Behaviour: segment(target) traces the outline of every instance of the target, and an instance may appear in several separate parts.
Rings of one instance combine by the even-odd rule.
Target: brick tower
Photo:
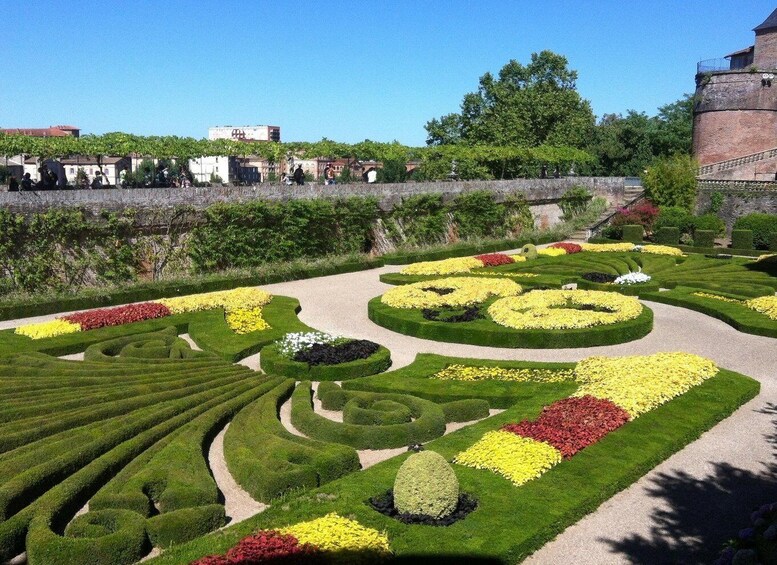
[[[777,8],[755,29],[755,42],[752,46],[728,55],[723,59],[700,62],[697,67],[693,135],[693,153],[702,166],[700,173],[701,178],[758,181],[774,181],[777,174]]]

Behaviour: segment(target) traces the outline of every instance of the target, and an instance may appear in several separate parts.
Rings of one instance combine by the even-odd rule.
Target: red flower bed
[[[67,321],[79,324],[82,331],[135,322],[168,316],[172,313],[165,305],[150,302],[120,306],[115,308],[101,309],[72,314],[61,318]]]
[[[309,544],[299,544],[298,540],[292,535],[284,535],[272,530],[258,532],[241,540],[238,544],[227,552],[226,556],[213,555],[204,557],[194,561],[189,565],[244,565],[266,563],[298,564],[315,562],[315,557],[320,554],[315,547]]]
[[[564,249],[568,255],[569,254],[577,253],[582,251],[582,247],[576,243],[566,242],[559,242],[548,246],[552,248],[557,248]]]
[[[479,255],[475,256],[475,258],[482,261],[485,267],[492,267],[507,264],[514,263],[514,260],[506,254],[498,253],[494,253],[492,254],[487,254]]]
[[[524,437],[546,442],[560,451],[565,458],[569,458],[579,451],[594,443],[629,420],[629,413],[608,400],[599,399],[590,396],[565,398],[545,407],[537,420],[505,425],[502,429]]]

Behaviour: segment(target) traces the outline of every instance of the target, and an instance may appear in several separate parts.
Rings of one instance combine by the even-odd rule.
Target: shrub
[[[641,243],[643,240],[644,229],[642,225],[624,225],[622,229],[622,237],[623,241],[634,243]]]
[[[521,255],[530,260],[537,258],[537,250],[534,244],[527,244],[522,247],[520,251]]]
[[[353,398],[347,402],[343,408],[343,421],[350,424],[369,425],[385,425],[406,423],[412,421],[412,414],[410,408],[398,402],[391,400],[373,400],[361,398]]]
[[[455,510],[459,495],[459,484],[455,473],[448,462],[440,454],[430,451],[425,451],[412,455],[403,463],[397,474],[394,485],[394,499],[396,508],[403,513],[441,518],[448,516]]]
[[[670,157],[656,159],[648,168],[642,179],[648,197],[659,206],[678,206],[690,212],[694,207],[696,199],[697,183],[696,178],[698,163],[689,155],[678,154]]]
[[[734,230],[752,230],[753,244],[756,249],[768,249],[771,239],[777,232],[777,214],[752,213],[738,218],[733,226]],[[739,248],[751,248],[749,247],[736,247]]]
[[[664,245],[676,245],[679,243],[680,233],[680,229],[676,227],[665,226],[658,229],[655,233],[655,237],[656,243]]]
[[[768,245],[769,250],[773,251],[777,251],[777,233],[773,233],[770,238],[769,241],[769,247]]]
[[[731,236],[731,247],[734,249],[753,249],[754,243],[754,235],[752,230],[746,229],[733,229]]]
[[[691,223],[694,234],[699,230],[708,230],[713,232],[715,237],[720,237],[724,235],[726,230],[725,222],[720,218],[714,214],[703,214],[705,215],[696,216],[691,219]]]
[[[625,225],[641,225],[647,232],[651,232],[659,213],[659,209],[650,202],[641,202],[631,207],[619,209],[611,221],[610,225],[617,230],[622,230]]]
[[[694,242],[696,247],[708,248],[714,246],[715,238],[715,231],[709,230],[697,229],[694,234]]]
[[[562,211],[564,220],[568,220],[576,217],[585,212],[592,199],[591,193],[584,187],[578,186],[570,189],[562,196],[559,202],[559,206]]]
[[[661,206],[658,215],[654,224],[654,230],[658,230],[664,227],[675,227],[679,229],[681,233],[690,233],[692,228],[693,216],[685,208],[674,206]]]
[[[582,251],[582,247],[578,244],[570,242],[558,242],[548,246],[551,248],[555,248],[564,249],[566,252],[566,254],[571,254],[578,253]]]
[[[505,254],[501,253],[493,253],[489,254],[478,255],[474,257],[482,262],[484,267],[491,267],[514,263],[514,260],[509,256]]]

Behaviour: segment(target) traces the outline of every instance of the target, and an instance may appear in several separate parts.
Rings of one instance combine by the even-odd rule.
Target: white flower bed
[[[615,279],[614,284],[634,284],[645,283],[651,280],[650,276],[641,272],[632,272],[627,274],[622,275]]]
[[[292,358],[299,352],[310,348],[315,344],[334,344],[343,342],[345,338],[321,332],[300,332],[298,333],[289,333],[276,342],[278,352],[285,357]]]

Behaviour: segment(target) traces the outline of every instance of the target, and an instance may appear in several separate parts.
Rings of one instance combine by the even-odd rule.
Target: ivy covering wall
[[[498,204],[490,192],[471,192],[444,203],[442,195],[421,195],[407,198],[388,213],[381,211],[375,198],[357,197],[335,200],[318,199],[278,202],[254,201],[245,203],[217,204],[199,212],[190,208],[142,212],[102,213],[95,217],[77,209],[60,209],[26,216],[0,209],[0,295],[17,291],[68,290],[147,279],[157,280],[184,274],[213,273],[231,269],[249,269],[271,262],[360,253],[374,253],[399,246],[414,246],[476,238],[512,236],[533,226],[528,204],[521,196],[513,196]]]

